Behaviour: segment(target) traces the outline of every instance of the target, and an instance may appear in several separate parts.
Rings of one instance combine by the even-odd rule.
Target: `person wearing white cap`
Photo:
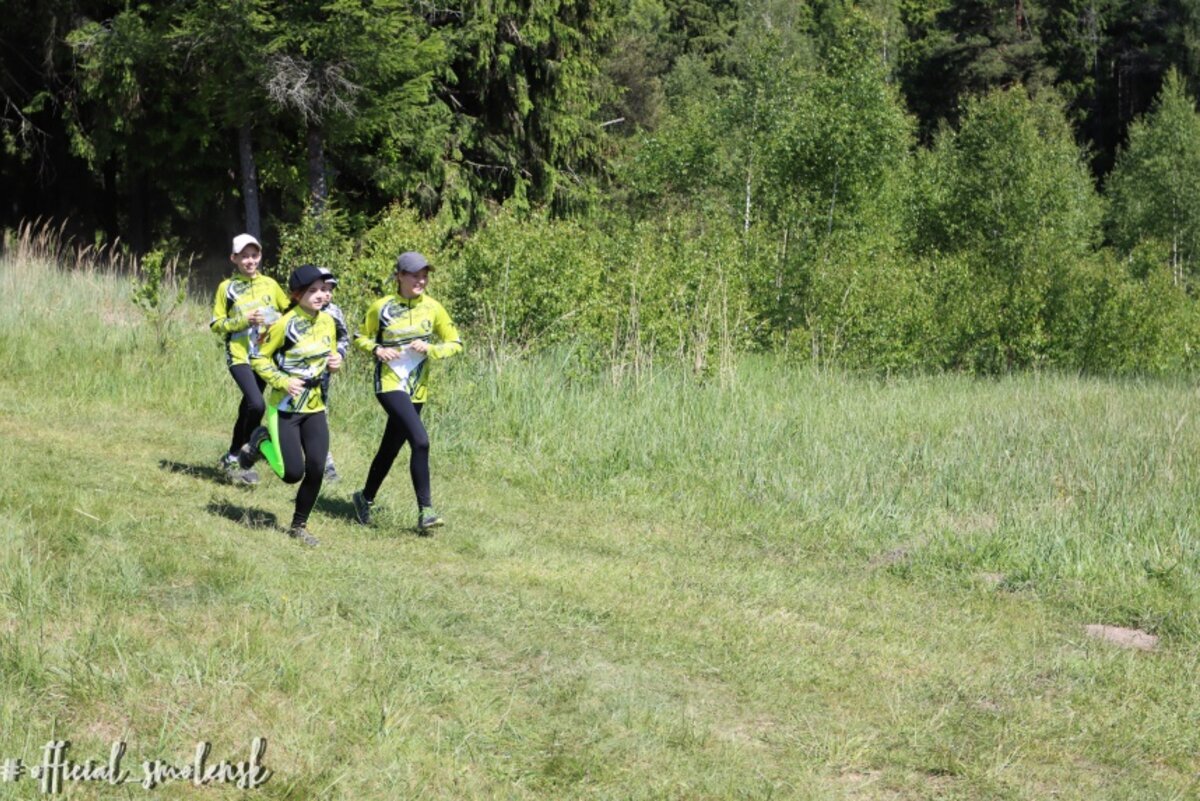
[[[236,269],[235,274],[220,283],[216,291],[210,328],[224,339],[227,367],[242,396],[232,434],[229,451],[220,458],[218,469],[229,481],[251,484],[258,483],[258,475],[253,469],[245,470],[238,465],[237,454],[259,424],[265,410],[263,391],[265,385],[250,366],[250,359],[256,352],[259,340],[265,329],[289,306],[289,299],[275,280],[260,273],[262,249],[258,240],[250,234],[241,234],[233,238],[230,259]]]
[[[417,532],[423,536],[444,522],[432,507],[429,465],[429,437],[419,415],[428,395],[427,379],[429,362],[451,357],[463,348],[458,332],[443,306],[425,293],[431,268],[425,257],[418,252],[405,252],[397,259],[395,273],[397,292],[378,299],[368,308],[363,326],[355,340],[355,347],[375,357],[375,388],[377,400],[387,413],[386,429],[362,489],[352,495],[356,518],[361,524],[370,525],[376,494],[405,442],[411,449],[410,474],[417,501]]]

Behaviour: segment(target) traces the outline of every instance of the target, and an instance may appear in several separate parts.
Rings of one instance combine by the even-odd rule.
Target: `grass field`
[[[323,544],[307,551],[283,536],[295,490],[269,477],[255,490],[218,483],[214,463],[227,443],[236,399],[201,302],[185,307],[169,351],[159,349],[119,279],[0,260],[0,443],[0,797],[41,797],[36,778],[5,781],[4,759],[37,765],[50,738],[70,739],[70,758],[105,761],[114,740],[128,743],[123,765],[138,780],[143,759],[189,764],[198,741],[212,742],[212,760],[248,760],[252,738],[266,737],[270,780],[254,790],[176,783],[153,791],[164,798],[369,799],[1177,799],[1200,798],[1200,553],[1196,499],[1200,480],[1200,403],[1190,380],[1122,381],[1033,374],[986,382],[953,376],[886,380],[816,373],[766,357],[744,358],[733,381],[701,383],[665,369],[636,384],[573,376],[552,359],[492,367],[470,354],[439,365],[429,411],[435,499],[450,523],[430,540],[412,535],[413,499],[402,462],[382,489],[377,527],[354,526],[350,503],[384,425],[361,359],[333,386],[332,447],[346,480],[325,488],[309,526]],[[1084,625],[1136,626],[1161,638],[1155,651],[1127,650],[1085,635]],[[143,788],[67,781],[64,798],[146,798]]]

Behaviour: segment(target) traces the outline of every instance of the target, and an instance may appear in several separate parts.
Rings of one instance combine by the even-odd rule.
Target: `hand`
[[[261,308],[248,313],[246,319],[250,326],[260,325],[265,322],[265,314]]]
[[[343,357],[339,352],[335,351],[330,354],[327,360],[326,367],[329,372],[337,372],[343,364]]]
[[[399,349],[382,347],[378,347],[374,352],[377,359],[381,362],[389,362],[400,357],[402,351]]]
[[[291,378],[288,382],[286,389],[287,393],[294,399],[299,397],[305,391],[305,380],[300,378]]]
[[[423,340],[415,340],[407,346],[417,353],[424,354],[428,352],[430,347],[429,343]]]

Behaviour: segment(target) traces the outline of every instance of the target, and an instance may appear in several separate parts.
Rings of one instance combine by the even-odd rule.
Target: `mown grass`
[[[667,370],[626,385],[570,374],[552,359],[492,367],[470,356],[440,365],[430,411],[436,501],[451,523],[432,540],[411,535],[412,497],[402,464],[384,486],[378,527],[353,526],[349,501],[383,428],[361,360],[334,385],[333,449],[346,480],[326,488],[310,524],[322,547],[304,551],[283,536],[294,490],[273,480],[252,491],[217,483],[212,466],[226,443],[236,400],[200,302],[184,309],[171,351],[159,353],[118,278],[0,261],[0,440],[6,444],[0,492],[0,755],[35,763],[50,736],[71,738],[74,757],[103,760],[113,739],[128,741],[127,768],[157,757],[186,765],[198,740],[213,741],[213,759],[246,759],[252,737],[267,736],[272,779],[250,795],[266,798],[910,799],[1197,798],[1200,720],[1194,684],[1199,638],[1195,488],[1200,480],[1196,393],[1187,380],[1136,382],[1037,374],[984,382],[953,376],[885,380],[810,372],[767,357],[743,359],[732,382],[699,382]],[[1084,623],[1141,626],[1163,637],[1156,653],[1128,652],[1084,636]],[[142,789],[69,785],[69,798],[141,797]],[[174,785],[164,797],[223,797],[239,790]],[[38,796],[35,780],[0,784],[8,797]]]

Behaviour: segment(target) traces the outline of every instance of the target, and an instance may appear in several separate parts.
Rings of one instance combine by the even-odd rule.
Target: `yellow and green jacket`
[[[210,329],[224,337],[227,365],[247,364],[257,347],[257,340],[260,332],[258,326],[252,328],[247,321],[248,315],[258,309],[267,309],[267,319],[271,320],[271,310],[280,315],[288,306],[290,301],[276,281],[268,276],[257,274],[252,278],[246,278],[240,273],[223,281],[218,287],[216,292]]]
[[[269,387],[265,402],[283,412],[315,413],[325,410],[322,378],[326,371],[329,356],[336,350],[337,341],[335,324],[332,317],[322,312],[310,315],[298,306],[288,312],[271,326],[266,339],[258,348],[257,354],[251,357],[250,364],[258,375],[262,377]],[[294,400],[287,392],[287,386],[292,378],[303,378],[306,383],[305,391]]]
[[[457,329],[443,306],[428,295],[422,294],[410,300],[397,295],[388,295],[377,300],[368,308],[363,325],[355,338],[355,347],[373,356],[376,347],[401,348],[416,340],[423,340],[431,345],[425,359],[413,367],[404,379],[390,366],[375,359],[375,393],[403,391],[409,394],[414,403],[424,403],[428,394],[427,379],[429,361],[447,358],[461,352],[463,347]]]

